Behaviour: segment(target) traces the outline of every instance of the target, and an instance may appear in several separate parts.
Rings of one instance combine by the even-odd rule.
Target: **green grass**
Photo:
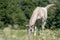
[[[28,30],[15,30],[8,28],[3,29],[5,30],[0,30],[0,40],[29,40],[28,38],[27,31]],[[35,36],[31,36],[30,40],[55,40],[60,40],[60,29],[54,30],[46,29],[42,31],[42,30],[39,31],[39,35]],[[38,33],[37,32],[37,34],[38,34]]]

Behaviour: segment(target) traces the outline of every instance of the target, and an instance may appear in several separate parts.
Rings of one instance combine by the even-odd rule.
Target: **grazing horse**
[[[36,29],[35,25],[34,27],[36,20],[41,19],[42,21],[42,31],[45,27],[43,26],[45,26],[47,18],[47,10],[51,7],[55,5],[56,4],[50,4],[45,7],[36,7],[35,10],[34,10],[32,15],[29,21],[29,24],[27,25],[28,27],[28,33],[31,34],[35,31],[33,30]]]

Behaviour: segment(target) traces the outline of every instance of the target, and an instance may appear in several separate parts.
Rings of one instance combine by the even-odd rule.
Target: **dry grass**
[[[29,40],[28,38],[29,38],[27,34],[27,31],[25,30],[15,30],[8,28],[3,29],[5,30],[0,30],[0,40]],[[30,36],[30,40],[55,40],[60,40],[60,29],[58,30],[51,30],[47,29],[45,30],[41,30],[39,31],[39,35],[34,36],[32,35]],[[38,33],[37,32],[37,34],[38,34]]]

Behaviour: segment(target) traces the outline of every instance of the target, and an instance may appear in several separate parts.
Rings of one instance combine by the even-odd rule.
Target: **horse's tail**
[[[50,4],[48,5],[44,8],[48,9],[56,4]]]

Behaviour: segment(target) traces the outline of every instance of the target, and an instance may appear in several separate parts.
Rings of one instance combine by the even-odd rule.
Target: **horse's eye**
[[[32,29],[29,30],[32,31]]]

